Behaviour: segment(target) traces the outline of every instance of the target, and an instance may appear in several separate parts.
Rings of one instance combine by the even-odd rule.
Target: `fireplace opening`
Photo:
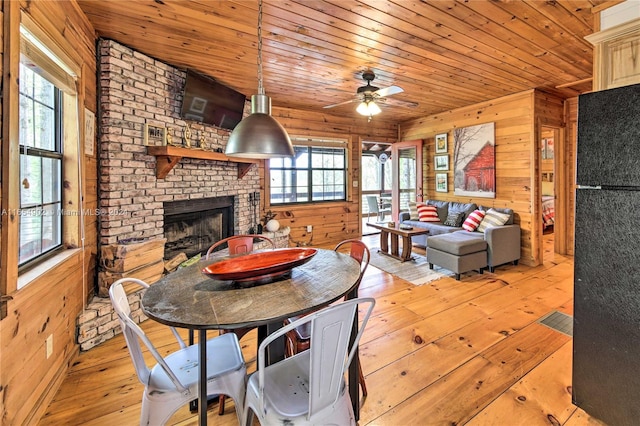
[[[176,201],[164,203],[164,236],[166,240],[164,255],[164,259],[170,259],[180,253],[184,253],[189,257],[202,253],[204,254],[212,244],[233,234],[234,212],[234,196],[226,196],[194,200]]]

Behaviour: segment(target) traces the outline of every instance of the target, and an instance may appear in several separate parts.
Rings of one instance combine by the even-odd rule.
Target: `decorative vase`
[[[268,221],[265,226],[266,228],[269,232],[275,232],[279,230],[280,226],[279,222],[276,219],[272,219]]]

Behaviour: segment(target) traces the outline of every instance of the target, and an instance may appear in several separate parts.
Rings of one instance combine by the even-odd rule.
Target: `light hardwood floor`
[[[545,264],[535,268],[509,265],[497,268],[496,272],[472,275],[458,281],[448,277],[422,286],[416,286],[369,266],[360,288],[360,295],[376,297],[377,303],[361,343],[361,358],[369,394],[362,406],[360,425],[562,425],[573,426],[599,423],[571,404],[571,338],[538,323],[538,319],[555,310],[572,315],[573,289],[573,263],[571,258],[553,254],[552,235],[546,237]],[[141,385],[136,378],[123,338],[119,336],[79,355],[42,420],[40,425],[135,425],[139,420]],[[178,347],[165,327],[150,320],[142,324],[164,354]],[[228,400],[226,414],[217,416],[217,404],[209,408],[209,423],[213,425],[237,425],[232,401]],[[255,363],[255,331],[242,339],[243,351],[251,372]],[[174,415],[170,425],[196,425],[196,415],[183,408]],[[377,235],[363,237],[370,247],[378,245]]]

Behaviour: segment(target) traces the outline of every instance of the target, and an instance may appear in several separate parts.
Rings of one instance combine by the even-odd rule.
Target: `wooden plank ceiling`
[[[274,106],[308,110],[345,116],[355,116],[355,102],[328,109],[323,106],[355,99],[357,87],[364,85],[362,71],[371,70],[377,75],[372,85],[382,88],[393,85],[403,88],[405,92],[386,98],[379,117],[396,122],[434,114],[533,88],[541,88],[573,96],[591,89],[592,65],[592,46],[583,37],[593,32],[593,11],[603,7],[607,0],[460,0],[415,1],[411,0],[264,0],[262,37],[264,87]],[[78,0],[100,37],[112,39],[179,68],[192,68],[209,75],[249,97],[257,92],[257,1],[183,1],[161,0],[112,1]]]

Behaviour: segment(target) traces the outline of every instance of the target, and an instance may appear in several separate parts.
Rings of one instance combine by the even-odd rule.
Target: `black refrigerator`
[[[578,102],[577,157],[577,184],[575,218],[573,368],[572,398],[574,403],[588,413],[611,426],[640,424],[640,85],[629,86],[581,95]]]

